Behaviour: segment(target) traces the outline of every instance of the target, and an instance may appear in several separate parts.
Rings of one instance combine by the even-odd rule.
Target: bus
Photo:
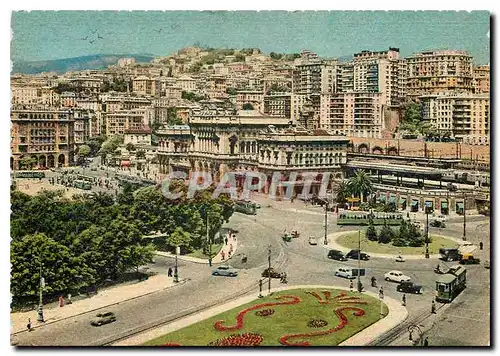
[[[45,178],[45,172],[35,171],[16,171],[14,175],[15,178],[34,178],[38,179],[41,178]]]
[[[249,215],[256,215],[257,213],[257,205],[254,203],[249,201],[237,200],[239,201],[235,201],[235,212],[238,212],[243,213]]]
[[[339,213],[337,220],[337,225],[368,225],[371,218],[374,225],[384,225],[384,224],[396,226],[401,224],[403,220],[403,214],[396,212],[392,213],[380,212],[373,212],[373,213],[362,211],[343,211]]]
[[[436,281],[436,301],[443,302],[449,302],[453,301],[456,296],[462,291],[466,288],[466,268],[457,265],[450,268],[446,273],[439,276]]]
[[[73,182],[73,186],[76,188],[86,190],[91,190],[91,183],[87,181],[83,180],[76,180]]]

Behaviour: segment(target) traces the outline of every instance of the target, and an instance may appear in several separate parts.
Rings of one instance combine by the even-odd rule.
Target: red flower
[[[209,343],[208,346],[259,346],[263,340],[262,335],[253,333],[245,333],[243,334],[233,334],[227,337],[221,338],[216,340]]]
[[[180,344],[176,343],[169,342],[171,343],[166,343],[162,346],[171,347],[176,347],[181,346]]]

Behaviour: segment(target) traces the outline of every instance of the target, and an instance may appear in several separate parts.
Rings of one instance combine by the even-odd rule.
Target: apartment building
[[[186,75],[184,75],[176,79],[176,83],[178,87],[179,87],[184,91],[191,92],[195,92],[197,89],[197,81],[191,77]]]
[[[473,71],[472,58],[466,51],[456,50],[439,50],[422,52],[406,58],[408,69],[407,92],[408,96],[415,98],[424,95],[444,92],[457,91],[473,93]]]
[[[107,113],[103,114],[103,118],[105,127],[105,132],[106,136],[119,135],[123,135],[128,130],[138,130],[144,126],[144,113],[131,111],[127,110],[121,110],[111,113]]]
[[[248,90],[238,90],[236,96],[236,106],[237,110],[243,110],[243,106],[246,104],[251,104],[254,110],[262,112],[263,108],[264,92],[260,91]]]
[[[91,76],[87,77],[78,77],[70,79],[69,82],[73,87],[84,89],[82,90],[88,93],[99,93],[104,82],[104,79],[99,77],[94,76]]]
[[[420,98],[423,108],[423,116],[424,120],[428,120],[441,134],[452,133],[452,136],[463,143],[477,145],[488,145],[490,142],[490,101],[489,94],[449,93],[424,96]]]
[[[264,96],[264,106],[263,113],[272,117],[278,117],[291,119],[292,95],[291,93],[272,93],[272,94]]]
[[[357,137],[380,138],[384,127],[384,114],[385,106],[383,103],[384,100],[381,93],[373,92],[351,92],[347,93],[340,93],[327,95],[323,95],[321,100],[322,114],[320,126],[324,129],[330,130],[337,135],[343,135]]]
[[[67,166],[73,163],[74,153],[74,122],[73,113],[69,110],[11,110],[11,169],[16,170],[27,169],[35,167],[46,167],[50,168]],[[24,166],[23,158],[30,158],[34,159],[34,164],[29,167]]]
[[[154,96],[152,97],[160,96],[161,89],[160,80],[157,78],[152,78],[142,75],[137,77],[132,80],[132,91],[137,94],[147,96]]]
[[[59,94],[54,91],[52,87],[43,87],[31,85],[26,86],[11,86],[11,101],[12,105],[22,105],[26,106],[33,105],[43,105],[49,107],[57,107],[60,103],[60,98]]]
[[[486,93],[490,93],[490,65],[483,65],[474,67],[473,72],[473,92],[476,94]]]
[[[74,126],[74,142],[77,147],[83,144],[88,141],[91,136],[91,126],[96,125],[96,117],[95,113],[85,110],[73,110]]]
[[[227,94],[226,91],[228,87],[227,84],[227,79],[225,76],[221,76],[213,75],[208,78],[208,80],[207,93],[210,99],[222,99],[227,98]]]

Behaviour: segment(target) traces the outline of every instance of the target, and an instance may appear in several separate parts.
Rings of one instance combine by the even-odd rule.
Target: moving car
[[[354,259],[369,260],[370,256],[368,254],[361,252],[358,250],[352,250],[346,254],[346,257],[349,258]]]
[[[447,217],[444,215],[440,215],[435,219],[437,220],[444,223],[445,222],[447,221]]]
[[[212,275],[217,276],[225,276],[234,277],[238,275],[238,271],[232,267],[228,265],[220,265],[222,266],[218,266],[214,271],[213,269]]]
[[[462,255],[461,253],[461,258],[459,262],[461,264],[478,264],[480,263],[480,259],[479,258],[475,258],[473,254],[469,253],[463,253]]]
[[[101,313],[98,313],[95,318],[91,320],[91,325],[94,326],[99,326],[107,324],[116,321],[116,317],[114,313],[112,312],[105,312]]]
[[[399,292],[417,294],[422,294],[423,290],[422,286],[414,284],[413,282],[401,282],[401,283],[397,285],[396,290]]]
[[[265,269],[262,273],[262,277],[279,278],[281,278],[281,273],[277,271],[273,268],[271,268],[273,267]]]
[[[392,281],[400,283],[402,282],[406,282],[410,281],[410,277],[409,277],[405,275],[400,271],[393,270],[388,272],[384,275],[385,280],[388,281]]]
[[[338,267],[335,272],[335,276],[351,279],[355,278],[354,274],[352,269],[348,267]]]
[[[309,237],[308,241],[310,245],[317,245],[317,240],[316,238],[311,236],[312,237]]]
[[[460,256],[459,249],[455,248],[440,248],[439,250],[440,258],[443,260],[448,262],[460,260]]]
[[[347,261],[347,259],[341,251],[337,250],[330,250],[328,253],[327,258],[340,261]]]

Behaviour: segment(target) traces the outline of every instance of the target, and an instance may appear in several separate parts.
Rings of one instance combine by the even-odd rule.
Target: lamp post
[[[426,230],[425,243],[426,245],[425,258],[430,258],[429,249],[429,214],[430,206],[429,206],[426,201],[425,211],[426,215]]]
[[[175,264],[174,271],[174,282],[177,283],[179,282],[178,267],[178,256],[180,252],[180,247],[178,246],[176,246]]]
[[[463,200],[464,198],[463,205],[463,241],[466,241],[466,194],[467,193],[463,192]]]
[[[209,234],[209,217],[207,212],[207,230],[206,235],[207,233],[208,250],[208,259],[209,265],[211,268],[212,264],[212,247],[211,240]]]
[[[39,305],[37,313],[38,313],[37,321],[40,322],[44,322],[43,305],[43,289],[45,285],[45,281],[43,277],[42,276],[42,270],[41,259],[40,262],[40,274],[39,272],[40,279],[39,298]]]
[[[328,232],[327,226],[328,220],[327,216],[328,208],[328,201],[325,199],[319,199],[318,197],[318,200],[323,202],[325,203],[325,207],[324,224],[324,245],[326,245],[328,244],[328,240],[327,236]]]
[[[361,238],[361,230],[358,230],[358,267],[357,280],[358,292],[361,293],[362,291],[361,281],[360,279],[361,267],[360,263],[361,259],[361,247],[360,249],[361,243],[360,244]]]
[[[271,274],[270,276],[271,270],[271,245],[269,245],[268,250],[268,293],[270,296],[271,292]]]

